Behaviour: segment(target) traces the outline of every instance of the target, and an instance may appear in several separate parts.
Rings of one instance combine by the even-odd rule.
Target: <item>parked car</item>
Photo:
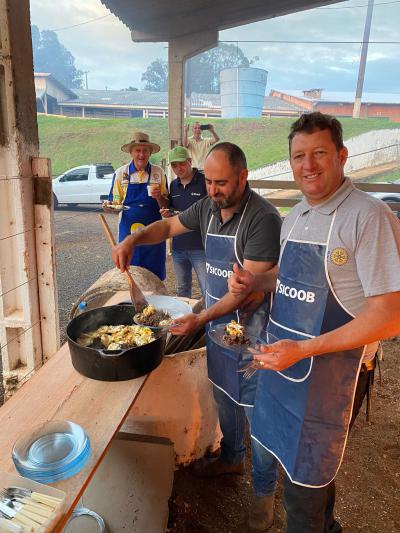
[[[70,206],[74,206],[78,204],[98,204],[107,199],[111,187],[114,170],[113,166],[109,163],[102,163],[98,164],[84,165],[70,169],[63,174],[53,180],[53,192],[54,210],[61,204],[67,204]]]
[[[385,202],[392,203],[399,203],[399,210],[395,211],[398,218],[400,218],[400,192],[371,192],[370,194],[373,196],[382,200]],[[392,183],[400,185],[400,180],[397,180]]]

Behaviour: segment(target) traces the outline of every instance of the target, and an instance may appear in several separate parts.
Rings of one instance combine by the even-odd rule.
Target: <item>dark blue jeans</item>
[[[251,420],[252,408],[240,406],[221,390],[213,386],[214,397],[218,407],[219,419],[221,429],[223,436],[221,443],[221,459],[227,463],[236,464],[243,462],[245,454],[245,436],[246,416],[250,426]],[[252,438],[252,471],[253,487],[254,491],[257,496],[264,496],[273,494],[276,487],[277,474],[276,459]]]
[[[190,250],[182,251],[172,250],[172,256],[176,278],[176,284],[177,296],[186,297],[190,298],[192,291],[192,268],[195,270],[202,294],[205,295],[205,282],[206,276],[205,255],[204,250]]]

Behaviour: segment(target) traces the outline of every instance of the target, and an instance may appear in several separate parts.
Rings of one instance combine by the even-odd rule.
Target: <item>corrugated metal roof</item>
[[[168,92],[140,91],[90,90],[75,89],[78,98],[61,101],[58,104],[80,105],[118,106],[157,107],[168,108]],[[193,108],[220,109],[220,94],[214,94],[192,93],[191,98],[191,105]],[[304,110],[299,106],[282,100],[276,97],[266,96],[264,99],[264,108],[273,110],[296,111]]]
[[[302,107],[289,102],[284,101],[277,97],[267,96],[264,99],[264,109],[278,110],[287,111],[298,111],[300,112],[305,110]]]
[[[297,90],[280,90],[279,92],[289,95],[298,97],[308,101],[316,103],[318,102],[353,103],[355,98],[355,91],[343,92],[345,91],[322,91],[321,97],[317,99],[308,98],[304,96],[303,91]],[[384,93],[364,92],[362,96],[362,103],[387,104],[400,104],[400,93]]]

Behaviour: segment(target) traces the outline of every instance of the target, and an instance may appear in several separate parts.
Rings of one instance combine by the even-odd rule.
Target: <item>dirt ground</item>
[[[343,463],[337,477],[337,495],[336,514],[345,532],[382,533],[400,533],[400,405],[399,401],[400,369],[400,337],[384,344],[385,359],[382,364],[382,381],[381,385],[377,372],[371,421],[366,423],[365,414],[365,404],[362,408],[350,435]],[[247,474],[242,477],[228,477],[210,480],[204,480],[193,477],[189,467],[175,472],[173,494],[170,502],[169,533],[245,533],[246,529],[245,524],[251,496],[250,453],[246,453]],[[276,514],[274,524],[269,531],[275,533],[284,532],[285,520],[282,504],[282,483],[279,482],[275,507]],[[166,284],[173,294],[173,277],[169,274]]]

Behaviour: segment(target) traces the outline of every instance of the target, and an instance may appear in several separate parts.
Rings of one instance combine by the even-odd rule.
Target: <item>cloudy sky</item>
[[[267,43],[261,41],[362,41],[368,0],[350,0],[341,3],[260,22],[221,32],[219,36],[220,41],[239,41],[239,45],[248,57],[259,56],[260,60],[253,65],[269,71],[267,89],[303,89],[317,87],[332,91],[350,91],[355,89],[361,44],[289,44]],[[122,89],[131,85],[142,89],[141,75],[155,58],[167,58],[166,43],[133,43],[128,29],[104,7],[100,0],[31,0],[31,22],[41,29],[56,30],[60,41],[74,55],[77,68],[88,72],[89,89]],[[363,91],[400,93],[400,1],[386,0],[375,0],[370,41],[396,41],[398,44],[370,44]],[[246,39],[259,42],[246,44]]]

